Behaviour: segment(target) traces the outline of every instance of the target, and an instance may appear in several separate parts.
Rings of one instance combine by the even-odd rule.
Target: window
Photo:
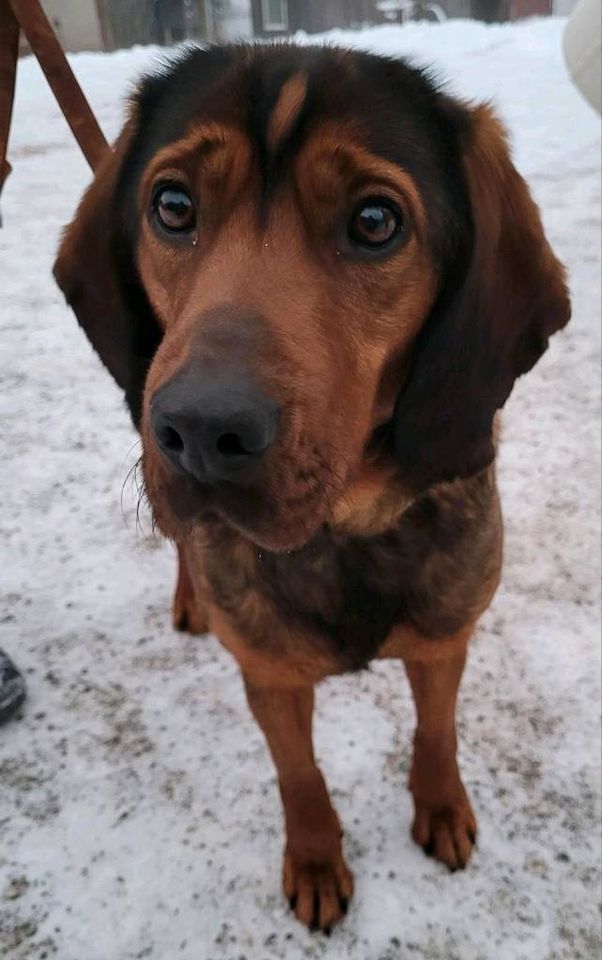
[[[262,0],[262,9],[263,29],[268,31],[288,30],[288,4],[287,0]]]

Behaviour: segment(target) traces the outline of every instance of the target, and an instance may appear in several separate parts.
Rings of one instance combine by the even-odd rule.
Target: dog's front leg
[[[298,919],[312,929],[328,931],[344,914],[353,891],[353,879],[343,857],[340,824],[329,797],[323,776],[316,764],[312,745],[313,686],[289,689],[255,686],[245,677],[246,691],[250,707],[266,738],[277,770],[285,817],[287,837],[284,859],[283,882],[284,890]]]
[[[177,544],[178,559],[177,580],[172,609],[172,620],[174,628],[179,631],[199,635],[207,633],[209,629],[208,618],[208,612],[199,585],[195,586],[190,560],[186,546],[181,543]]]
[[[412,831],[413,838],[425,851],[443,862],[452,870],[465,867],[475,842],[477,827],[475,818],[458,769],[455,718],[457,694],[465,663],[467,634],[458,636],[458,642],[451,645],[446,655],[435,659],[404,659],[416,706],[417,724],[414,742],[414,754],[410,777],[410,789],[414,798],[415,816]]]

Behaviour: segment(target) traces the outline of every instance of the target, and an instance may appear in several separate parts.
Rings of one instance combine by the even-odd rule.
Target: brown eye
[[[175,185],[163,185],[156,190],[153,199],[153,208],[159,224],[169,232],[178,233],[191,231],[195,224],[195,212],[193,203],[189,195],[182,187]]]
[[[349,223],[349,237],[354,244],[362,247],[375,249],[387,246],[401,231],[403,224],[401,211],[393,202],[376,198],[371,198],[361,202],[355,210]]]

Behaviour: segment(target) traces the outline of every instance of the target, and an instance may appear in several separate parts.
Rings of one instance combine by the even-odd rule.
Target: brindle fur
[[[375,658],[394,627],[409,626],[434,643],[473,622],[487,605],[497,584],[501,563],[501,520],[493,467],[469,480],[439,485],[414,501],[388,530],[373,536],[349,535],[335,526],[325,525],[301,550],[279,553],[263,550],[219,520],[206,525],[197,540],[197,552],[214,602],[225,612],[249,644],[277,656],[286,652],[282,626],[297,634],[305,635],[312,646],[324,646],[344,670],[358,670]]]

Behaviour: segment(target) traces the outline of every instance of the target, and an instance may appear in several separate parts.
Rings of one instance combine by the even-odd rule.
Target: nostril
[[[187,474],[203,485],[217,484],[221,481],[236,483],[256,482],[259,472],[254,470],[276,439],[278,420],[278,409],[274,401],[250,389],[246,382],[222,383],[181,376],[161,386],[152,399],[149,414],[149,424],[157,450],[168,467],[179,475]]]
[[[218,437],[216,445],[217,449],[222,456],[227,457],[233,457],[243,455],[247,455],[251,452],[246,450],[243,445],[239,436],[234,433],[225,433]]]
[[[182,437],[173,427],[166,425],[159,430],[159,441],[164,448],[170,451],[178,453],[183,451],[184,447],[184,443]]]

